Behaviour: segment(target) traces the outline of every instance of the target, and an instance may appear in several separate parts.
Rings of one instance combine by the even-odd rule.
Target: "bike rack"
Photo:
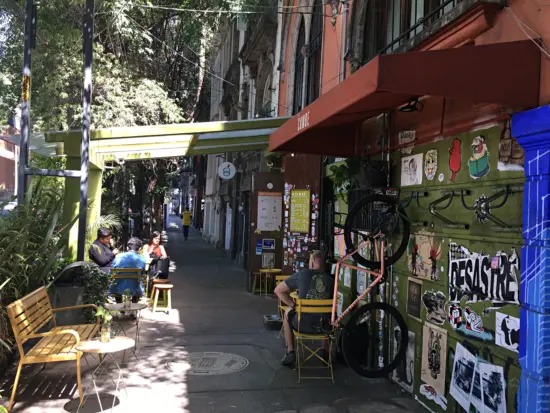
[[[501,208],[505,205],[510,195],[511,195],[523,192],[523,186],[519,185],[512,186],[508,184],[502,189],[488,197],[482,194],[474,203],[471,207],[466,204],[464,196],[471,196],[471,190],[461,190],[460,192],[462,205],[466,209],[474,212],[479,222],[483,222],[489,220],[498,226],[497,230],[504,231],[514,231],[519,227],[514,227],[506,223],[492,214],[492,210]],[[491,204],[498,199],[502,200],[496,204]],[[498,188],[503,188],[499,186]]]
[[[441,191],[442,196],[436,200],[430,203],[428,209],[431,214],[439,219],[443,222],[445,227],[452,228],[469,230],[470,227],[469,224],[463,223],[455,222],[441,215],[438,211],[444,210],[448,208],[451,204],[455,196],[458,196],[458,191]],[[443,207],[439,205],[447,201]]]
[[[422,192],[418,191],[412,191],[407,199],[400,203],[400,207],[405,208],[406,208],[411,205],[413,199],[416,199],[416,202],[418,206],[422,209],[428,210],[427,209],[420,206],[419,202],[419,198],[422,197],[426,197],[430,194],[426,191]]]

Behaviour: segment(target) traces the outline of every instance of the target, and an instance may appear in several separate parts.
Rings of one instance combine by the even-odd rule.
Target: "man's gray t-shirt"
[[[333,297],[334,279],[331,275],[327,274],[320,270],[303,269],[299,271],[285,280],[286,283],[290,290],[298,290],[298,297],[301,299],[318,299],[316,300],[330,299]],[[331,314],[303,314],[300,326],[300,332],[315,334],[322,325],[322,319],[329,320]],[[297,319],[293,319],[293,329],[298,329]]]
[[[320,270],[303,269],[286,279],[285,282],[290,290],[298,290],[298,295],[300,299],[331,299],[333,295],[334,282],[334,278]]]

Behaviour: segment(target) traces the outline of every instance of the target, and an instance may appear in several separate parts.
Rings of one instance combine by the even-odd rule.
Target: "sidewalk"
[[[262,315],[276,313],[276,299],[254,296],[245,291],[245,272],[224,258],[222,251],[213,248],[202,240],[199,233],[191,229],[189,240],[184,242],[180,230],[169,230],[168,252],[173,262],[170,279],[173,284],[173,311],[169,314],[144,312],[138,360],[127,352],[125,369],[128,398],[123,391],[120,402],[112,411],[144,412],[149,411],[191,413],[272,413],[323,413],[327,412],[356,413],[371,412],[382,413],[425,412],[422,408],[397,386],[384,379],[370,380],[358,377],[347,368],[335,364],[335,385],[329,380],[304,380],[298,385],[296,372],[278,364],[285,351],[283,338],[277,339],[278,331],[265,331]],[[14,412],[75,412],[78,403],[72,399],[78,398],[74,363],[50,364],[38,375],[39,366],[24,367]],[[9,395],[13,376],[0,380],[0,391],[5,397]],[[204,373],[190,372],[189,358],[201,357],[199,366],[204,368]],[[83,361],[83,383],[86,388],[94,363],[92,359],[89,366]],[[91,397],[81,412],[87,413],[100,411],[95,400]],[[233,369],[238,371],[228,374],[218,374],[215,369]],[[105,380],[103,392],[112,394],[112,390]],[[112,399],[102,398],[103,404],[111,407]],[[198,352],[225,353],[198,356]]]

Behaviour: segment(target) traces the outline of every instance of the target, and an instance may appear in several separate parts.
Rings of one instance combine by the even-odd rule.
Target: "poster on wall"
[[[484,409],[481,412],[488,413],[506,413],[506,396],[505,392],[506,384],[504,376],[504,371],[502,366],[498,366],[486,363],[479,363],[479,372],[481,381],[483,404]]]
[[[334,256],[337,257],[344,257],[346,254],[346,249],[344,237],[342,229],[335,227],[334,228]]]
[[[441,243],[436,242],[436,237],[434,233],[425,230],[421,230],[410,236],[407,250],[408,256],[408,265],[412,275],[431,280],[436,281],[440,279],[438,264],[438,262],[441,256]]]
[[[445,395],[446,354],[447,344],[447,331],[429,323],[423,325],[423,338],[421,374],[421,380],[430,386],[439,394]]]
[[[421,298],[422,282],[410,277],[408,280],[407,308],[407,314],[419,320],[420,320],[421,316]]]
[[[474,374],[476,366],[476,357],[471,353],[461,344],[457,343],[454,360],[454,363],[450,387],[450,393],[461,406],[467,411],[469,411],[470,405],[470,397],[474,380]]]
[[[309,233],[310,221],[310,199],[311,195],[309,190],[292,190],[290,197],[290,232],[297,233]]]
[[[401,159],[401,186],[403,187],[422,184],[423,170],[423,153],[405,157]]]
[[[261,231],[276,231],[280,229],[282,224],[282,193],[274,192],[258,192],[257,229]]]
[[[449,243],[449,252],[448,280],[449,290],[449,302],[458,303],[465,297],[468,302],[491,301],[494,305],[519,304],[519,288],[518,277],[520,273],[520,260],[514,247],[509,254],[499,251],[493,256],[481,253],[472,252],[465,247],[454,243]]]
[[[415,345],[415,333],[409,330],[408,333],[408,344],[405,356],[392,373],[392,380],[401,386],[405,390],[412,394],[414,385]],[[402,332],[399,327],[395,327],[393,335],[393,352],[397,352],[398,343],[401,339],[400,335]]]
[[[496,316],[495,341],[497,345],[505,348],[511,351],[519,352],[520,323],[520,319],[509,315],[498,312],[496,312]]]

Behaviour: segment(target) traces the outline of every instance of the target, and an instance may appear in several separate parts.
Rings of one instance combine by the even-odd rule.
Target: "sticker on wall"
[[[422,165],[423,153],[418,154],[402,158],[401,161],[401,186],[403,187],[422,184]]]
[[[261,239],[256,241],[256,254],[257,256],[261,256],[262,254],[262,241]]]
[[[482,318],[469,307],[467,307],[463,310],[458,304],[453,303],[448,306],[448,321],[452,328],[461,334],[486,341],[493,341],[493,335],[484,328],[483,322]]]
[[[431,181],[435,178],[437,172],[438,164],[438,151],[434,149],[427,151],[425,156],[424,163],[424,172],[427,179]]]
[[[489,202],[487,196],[482,195],[476,199],[473,206],[476,217],[479,223],[483,223],[487,222],[491,210]]]
[[[347,267],[346,267],[344,271],[344,286],[347,287],[351,287],[351,269]]]
[[[423,383],[420,387],[420,394],[430,400],[434,402],[438,405],[445,411],[447,407],[447,399],[443,395],[439,393],[431,386]]]
[[[525,157],[523,149],[519,144],[516,139],[511,137],[510,127],[508,125],[502,133],[499,145],[499,158],[497,168],[500,171],[524,171],[524,157]]]
[[[398,143],[399,145],[403,145],[409,143],[412,145],[408,145],[400,149],[401,153],[409,155],[414,147],[413,141],[414,142],[416,138],[415,130],[411,130],[409,131],[403,131],[399,132],[398,137]]]
[[[497,312],[496,315],[495,341],[497,345],[505,348],[511,351],[519,352],[520,323],[520,319],[512,316]]]
[[[421,298],[422,282],[417,280],[413,278],[408,279],[407,304],[407,314],[420,320],[421,314]]]
[[[476,357],[472,354],[461,344],[457,343],[455,352],[454,363],[449,393],[453,396],[458,403],[462,406],[464,410],[469,411],[470,405],[470,396],[472,392],[472,388],[474,379],[474,375],[476,364]]]
[[[438,175],[438,178],[439,182],[443,182],[444,180],[444,175],[445,174],[441,173]]]
[[[340,292],[338,292],[337,295],[337,315],[340,316],[342,312],[343,304],[343,294]]]
[[[447,340],[447,331],[428,323],[423,325],[423,340],[421,365],[421,380],[428,385],[432,386],[437,393],[445,395],[446,358]]]
[[[431,322],[438,325],[443,325],[446,319],[445,304],[446,298],[444,294],[440,291],[429,290],[425,292],[422,296],[422,301],[427,311],[426,319]]]
[[[514,247],[510,254],[499,251],[494,258],[482,252],[478,253],[472,252],[466,248],[455,243],[449,243],[449,266],[448,270],[449,302],[458,303],[465,297],[469,302],[490,301],[494,304],[519,304],[519,290],[518,277],[520,273],[520,260]]]
[[[474,138],[472,144],[471,143],[472,155],[468,161],[468,166],[470,175],[473,179],[477,179],[481,178],[485,176],[489,173],[490,169],[489,158],[489,154],[487,146],[484,137],[480,135]]]
[[[455,183],[456,175],[461,168],[461,143],[460,139],[455,139],[453,142],[451,147],[449,151],[449,166],[451,173],[450,181]]]
[[[363,271],[357,271],[356,282],[356,287],[357,295],[359,295],[363,293],[367,287],[366,280],[366,273]],[[359,267],[363,268],[360,264]]]
[[[436,281],[440,279],[437,263],[441,255],[441,244],[435,242],[435,234],[424,230],[422,230],[415,234],[410,236],[408,247],[408,261],[409,269],[413,275]]]
[[[408,333],[408,340],[407,349],[404,357],[392,373],[392,380],[401,386],[405,390],[411,393],[413,392],[414,382],[415,348],[415,333],[409,330]],[[398,327],[394,327],[393,344],[392,350],[394,353],[397,351],[398,343],[401,339],[402,330]]]

